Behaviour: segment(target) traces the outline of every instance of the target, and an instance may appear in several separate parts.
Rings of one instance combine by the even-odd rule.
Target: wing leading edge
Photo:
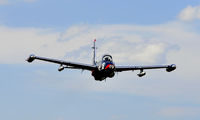
[[[118,72],[127,71],[132,70],[132,71],[136,70],[140,70],[143,71],[145,69],[159,69],[166,68],[166,71],[169,72],[170,72],[176,69],[176,65],[174,64],[170,64],[172,65],[162,65],[148,66],[116,66],[115,71]]]
[[[98,67],[86,64],[71,62],[65,61],[54,59],[42,57],[37,56],[33,55],[30,55],[27,60],[29,63],[30,63],[36,59],[38,60],[50,62],[54,63],[59,64],[61,65],[59,69],[58,70],[60,71],[64,69],[64,68],[79,69],[87,70],[91,71],[96,69]],[[63,66],[64,65],[66,66]]]

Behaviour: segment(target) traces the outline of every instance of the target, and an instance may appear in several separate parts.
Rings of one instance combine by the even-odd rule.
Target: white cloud
[[[82,25],[84,26],[79,26],[79,29],[77,29],[77,26],[69,28],[65,34],[63,35],[62,40],[70,42],[70,44],[74,45],[75,44],[89,45],[91,42],[91,38],[97,38],[97,43],[99,47],[98,51],[97,51],[99,56],[101,56],[106,53],[108,53],[112,54],[115,59],[116,62],[124,62],[139,63],[143,62],[144,63],[153,63],[157,62],[163,63],[163,60],[159,59],[162,56],[168,51],[170,46],[168,41],[162,41],[158,39],[160,38],[155,38],[155,34],[160,34],[158,33],[147,29],[151,28],[152,27],[147,26],[147,27],[142,26],[130,25],[97,25],[92,26],[88,25],[86,26]],[[79,41],[78,43],[73,41]],[[152,28],[153,28],[157,26],[153,26]],[[74,42],[74,44],[71,43]],[[78,31],[73,31],[76,30]],[[146,33],[148,34],[143,34]],[[84,43],[87,42],[89,43]]]
[[[0,31],[1,35],[0,38],[2,42],[0,54],[4,55],[0,57],[0,62],[5,63],[22,62],[22,58],[26,56],[31,53],[33,53],[44,56],[55,57],[60,58],[69,57],[68,59],[72,60],[81,61],[83,58],[83,62],[90,61],[91,51],[90,46],[92,43],[92,38],[96,37],[98,41],[96,42],[99,46],[98,52],[99,56],[100,56],[106,53],[111,53],[117,62],[144,63],[150,63],[163,62],[159,59],[164,53],[165,55],[169,46],[168,42],[160,41],[152,38],[155,36],[152,36],[145,39],[142,32],[145,31],[145,28],[141,31],[134,30],[134,25],[130,26],[126,25],[108,25],[96,26],[85,25],[81,26],[74,26],[70,28],[65,32],[61,34],[60,32],[52,32],[47,29],[20,28],[16,28],[0,27]],[[140,33],[138,35],[134,35],[136,31]],[[126,33],[126,26],[129,33]],[[77,52],[77,54],[73,54],[73,52]],[[85,50],[85,47],[90,48]],[[117,33],[123,31],[121,34]],[[152,32],[148,34],[153,34]],[[67,55],[70,54],[71,56]],[[115,28],[118,27],[118,29]]]
[[[187,7],[180,12],[179,16],[178,16],[180,20],[187,21],[191,21],[196,19],[200,19],[200,6],[189,6]]]
[[[58,33],[48,33],[48,30],[37,29],[27,28],[22,28],[18,29],[5,27],[0,27],[0,32],[1,36],[0,37],[1,41],[0,50],[1,48],[0,54],[1,54],[0,58],[0,62],[3,63],[20,63],[24,62],[26,56],[30,54],[31,53],[38,53],[38,51],[41,55],[43,52],[43,48],[44,50],[46,45],[47,46],[50,44],[54,44],[56,47],[55,41],[58,37],[59,36]],[[53,54],[53,50],[49,50],[48,47],[45,49]]]

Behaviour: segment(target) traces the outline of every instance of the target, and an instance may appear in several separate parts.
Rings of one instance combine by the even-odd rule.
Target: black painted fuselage
[[[96,69],[92,71],[92,76],[96,79],[94,80],[101,81],[107,78],[107,77],[111,78],[114,77],[115,73],[114,71],[115,69],[115,65],[112,60],[112,57],[109,55],[104,55],[101,62],[99,62],[97,69]]]

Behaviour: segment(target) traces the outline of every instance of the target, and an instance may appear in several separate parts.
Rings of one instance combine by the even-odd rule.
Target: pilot
[[[106,56],[105,61],[110,61],[108,57],[107,58]]]

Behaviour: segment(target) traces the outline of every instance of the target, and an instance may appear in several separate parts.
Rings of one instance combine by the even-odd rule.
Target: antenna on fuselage
[[[96,59],[95,61],[96,55],[96,51],[97,47],[95,46],[96,40],[97,39],[94,39],[94,43],[92,48],[93,50],[93,65],[96,65]]]

